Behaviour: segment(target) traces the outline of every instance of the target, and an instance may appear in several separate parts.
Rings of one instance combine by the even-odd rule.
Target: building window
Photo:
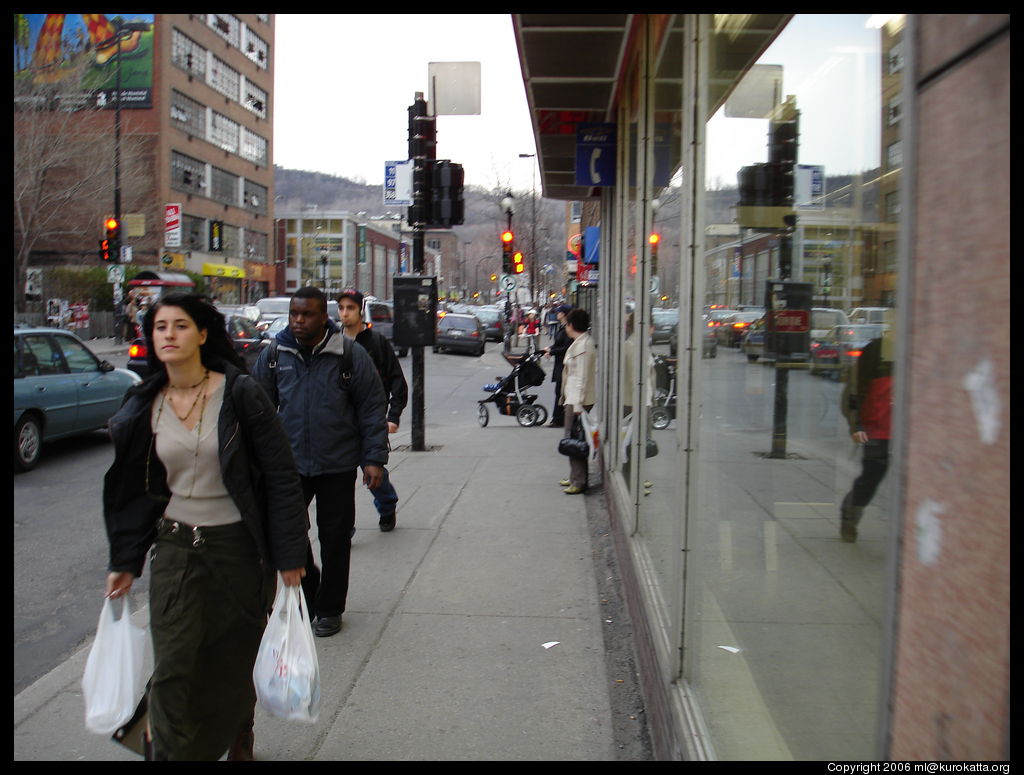
[[[190,135],[198,137],[205,138],[206,116],[206,109],[202,104],[173,89],[170,108],[170,116],[172,123]]]
[[[237,154],[239,150],[240,126],[239,124],[216,112],[212,112],[210,134],[209,141],[229,152]]]
[[[890,144],[887,148],[887,169],[890,170],[898,169],[902,167],[902,145],[901,141],[897,141]]]
[[[887,110],[888,124],[891,126],[900,122],[902,115],[902,95],[898,95],[890,100],[887,106]]]
[[[887,222],[895,222],[899,220],[900,212],[900,203],[899,190],[885,194],[885,209]]]
[[[250,229],[246,229],[244,234],[246,259],[259,262],[266,262],[267,256],[268,234]]]
[[[238,102],[240,95],[241,74],[215,56],[213,56],[207,80],[208,84],[217,91],[232,100]]]
[[[261,214],[266,214],[267,210],[267,188],[246,178],[243,182],[243,199],[244,207]]]
[[[208,23],[210,27],[233,46],[239,48],[240,40],[241,24],[238,18],[230,14],[208,14]]]
[[[205,76],[206,68],[207,50],[176,29],[172,30],[172,62],[176,65],[190,74],[201,77]]]
[[[267,154],[267,143],[266,139],[242,126],[242,143],[241,156],[265,167],[268,163]]]
[[[191,193],[202,194],[205,187],[205,163],[201,161],[176,152],[172,152],[171,161],[171,184],[172,188],[185,191]]]
[[[238,185],[239,181],[239,177],[228,172],[215,167],[211,167],[211,180],[210,197],[215,200],[229,205],[238,206],[239,189]]]
[[[182,220],[183,224],[184,240],[184,247],[189,250],[202,251],[206,251],[206,223],[204,219],[193,216],[184,215]]]
[[[242,104],[249,110],[262,118],[267,118],[268,102],[268,97],[267,92],[257,86],[247,79],[244,84],[243,89],[243,99]]]
[[[243,50],[246,56],[258,65],[261,69],[267,69],[268,65],[268,61],[269,47],[267,43],[250,29],[246,27],[243,34],[244,38]]]
[[[887,57],[887,71],[889,75],[894,74],[902,70],[904,62],[903,47],[902,41],[894,44],[889,50]]]
[[[239,227],[226,224],[222,224],[222,254],[226,257],[230,257],[239,258],[240,242],[240,231]]]

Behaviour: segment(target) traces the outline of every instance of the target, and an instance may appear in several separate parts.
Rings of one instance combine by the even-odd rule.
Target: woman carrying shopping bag
[[[228,750],[230,759],[252,759],[252,725],[256,696],[251,675],[275,590],[278,570],[287,586],[299,585],[306,557],[308,520],[300,482],[290,446],[274,408],[258,384],[247,376],[227,334],[222,313],[197,296],[178,294],[163,297],[143,320],[152,377],[131,390],[110,425],[116,456],[104,482],[104,511],[110,549],[107,597],[123,597],[142,572],[146,554],[151,549],[150,615],[155,667],[148,691],[149,729],[146,758],[180,760],[216,760]]]
[[[595,346],[589,333],[590,325],[590,315],[583,309],[575,308],[566,313],[565,330],[572,342],[565,354],[563,365],[561,402],[564,408],[565,436],[571,437],[575,416],[592,407],[596,400],[595,377],[597,356]],[[566,494],[580,494],[586,491],[588,483],[588,460],[570,457],[570,476],[560,482]]]

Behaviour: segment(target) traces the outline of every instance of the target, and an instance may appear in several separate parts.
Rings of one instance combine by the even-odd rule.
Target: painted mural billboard
[[[125,109],[152,108],[154,14],[14,14],[14,69],[17,99],[31,93],[33,86],[56,86],[61,108],[88,107],[113,108],[117,103],[117,84],[120,77],[120,108]]]

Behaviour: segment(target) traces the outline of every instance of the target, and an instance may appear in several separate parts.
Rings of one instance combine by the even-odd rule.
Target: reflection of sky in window
[[[867,14],[801,15],[797,14],[760,59],[758,63],[783,65],[783,96],[794,95],[800,115],[798,164],[824,165],[826,175],[860,172],[880,165],[881,30],[866,27]],[[722,109],[709,121],[707,129],[706,184],[708,188],[735,187],[738,169],[743,166],[767,161],[767,119],[726,118]]]

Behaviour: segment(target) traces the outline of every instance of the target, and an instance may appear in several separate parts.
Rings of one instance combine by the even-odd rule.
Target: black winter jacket
[[[370,327],[365,327],[355,338],[355,342],[363,346],[373,360],[388,400],[387,421],[399,426],[401,415],[408,402],[408,386],[400,363],[389,340],[384,335]]]
[[[224,397],[218,420],[219,455],[224,484],[252,536],[265,564],[279,571],[304,567],[308,540],[308,518],[300,479],[289,443],[271,402],[255,380],[226,363]],[[121,409],[110,419],[109,426],[115,449],[115,459],[104,480],[104,514],[110,547],[109,571],[128,571],[140,577],[147,552],[155,538],[157,525],[170,498],[165,468],[152,448],[151,414],[153,402],[168,380],[162,371],[129,390]]]
[[[287,327],[277,335],[277,365],[271,369],[269,347],[264,349],[251,372],[278,409],[279,416],[290,441],[298,470],[302,476],[309,477],[346,472],[369,465],[384,466],[388,463],[388,446],[386,418],[387,403],[381,383],[371,358],[362,346],[350,342],[351,372],[349,380],[343,380],[344,337],[334,322],[328,321],[329,334],[325,342],[312,350],[301,347]]]

